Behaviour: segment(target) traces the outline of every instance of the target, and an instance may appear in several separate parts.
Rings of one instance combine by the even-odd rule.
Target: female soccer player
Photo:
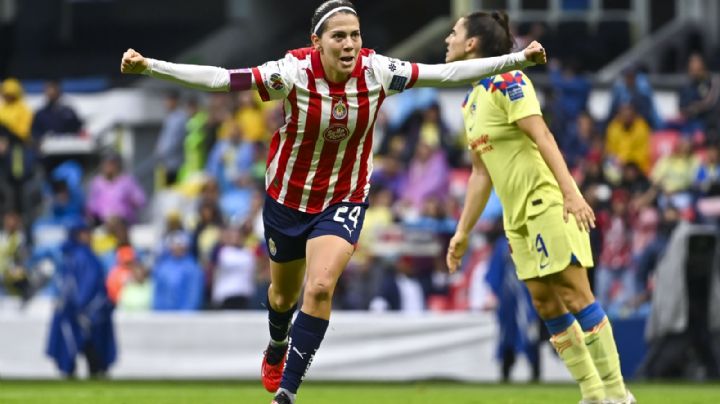
[[[437,65],[423,65],[384,57],[362,47],[359,19],[352,3],[346,0],[330,0],[319,6],[311,19],[311,47],[289,51],[284,58],[247,69],[228,70],[217,67],[175,64],[147,58],[130,48],[122,56],[121,69],[123,73],[144,74],[211,91],[256,89],[263,100],[284,99],[285,125],[274,132],[267,161],[266,184],[267,195],[263,212],[266,243],[271,258],[271,280],[267,302],[271,340],[266,350],[261,373],[267,391],[276,392],[273,403],[293,404],[298,388],[323,338],[329,323],[332,297],[336,283],[352,254],[363,224],[372,166],[373,126],[384,98],[412,87],[468,84],[490,74],[495,74],[545,62],[545,55],[539,43],[533,43],[522,52],[486,59],[477,59]],[[303,304],[289,333],[291,320],[306,276]]]
[[[551,341],[580,387],[584,403],[635,403],[634,397],[626,390],[621,373],[618,355],[609,322],[601,307],[594,301],[585,268],[593,265],[588,232],[594,225],[594,213],[579,193],[553,137],[542,118],[540,107],[530,80],[521,71],[513,71],[476,81],[463,106],[466,133],[473,164],[463,211],[455,234],[450,241],[446,262],[451,273],[457,269],[468,246],[468,236],[486,205],[491,189],[494,185],[504,209],[504,225],[519,278],[525,282],[532,296],[534,305],[552,335]],[[477,12],[458,20],[447,38],[447,62],[495,56],[508,52],[513,46],[506,14]]]

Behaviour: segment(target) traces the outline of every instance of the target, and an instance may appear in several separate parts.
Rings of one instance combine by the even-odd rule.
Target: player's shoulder
[[[526,93],[532,87],[532,83],[527,75],[522,70],[514,70],[508,72],[484,78],[480,80],[476,83],[476,88],[482,93],[488,94],[498,98],[505,98],[511,101],[515,101],[524,97]]]

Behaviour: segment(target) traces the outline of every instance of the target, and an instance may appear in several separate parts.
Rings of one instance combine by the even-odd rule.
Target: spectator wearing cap
[[[135,223],[138,211],[144,204],[146,200],[145,194],[134,177],[122,171],[122,164],[120,156],[116,154],[110,154],[104,158],[101,167],[101,172],[92,179],[87,200],[87,210],[89,215],[98,221],[105,222],[113,216],[117,216],[129,223]]]
[[[137,264],[133,247],[129,246],[122,246],[117,249],[116,256],[116,266],[112,268],[108,275],[106,282],[106,286],[108,291],[108,295],[111,301],[115,304],[117,304],[123,288],[132,275],[133,269]]]
[[[195,259],[189,252],[189,238],[184,232],[177,232],[168,237],[169,253],[161,256],[157,259],[152,273],[154,286],[153,291],[153,309],[157,311],[189,311],[201,309],[202,303],[204,278],[202,270]]]

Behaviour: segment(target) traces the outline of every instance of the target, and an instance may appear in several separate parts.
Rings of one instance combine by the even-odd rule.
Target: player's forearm
[[[563,195],[567,195],[573,192],[577,192],[575,183],[568,169],[565,161],[554,138],[550,132],[546,132],[535,139],[540,153],[556,179]]]
[[[188,87],[209,91],[228,91],[230,88],[230,74],[228,70],[219,67],[198,65],[183,64],[179,64],[148,58],[148,68],[142,73],[149,76],[178,83]]]
[[[492,184],[488,176],[477,173],[474,171],[469,178],[466,196],[462,213],[458,223],[456,232],[466,235],[470,233],[484,210],[490,195]]]
[[[479,58],[457,61],[444,64],[436,64],[432,65],[424,64],[418,64],[418,80],[415,86],[448,87],[471,83],[484,77],[524,68],[535,64],[528,61],[523,51],[495,57]]]

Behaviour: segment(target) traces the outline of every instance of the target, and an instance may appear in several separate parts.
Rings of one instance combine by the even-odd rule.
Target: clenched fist
[[[138,52],[131,48],[124,52],[121,62],[121,68],[120,66],[121,73],[126,74],[140,74],[144,72],[148,67],[148,61]]]
[[[540,43],[536,41],[533,41],[524,49],[524,53],[527,60],[532,62],[536,64],[543,64],[547,63],[547,57],[544,49]]]

